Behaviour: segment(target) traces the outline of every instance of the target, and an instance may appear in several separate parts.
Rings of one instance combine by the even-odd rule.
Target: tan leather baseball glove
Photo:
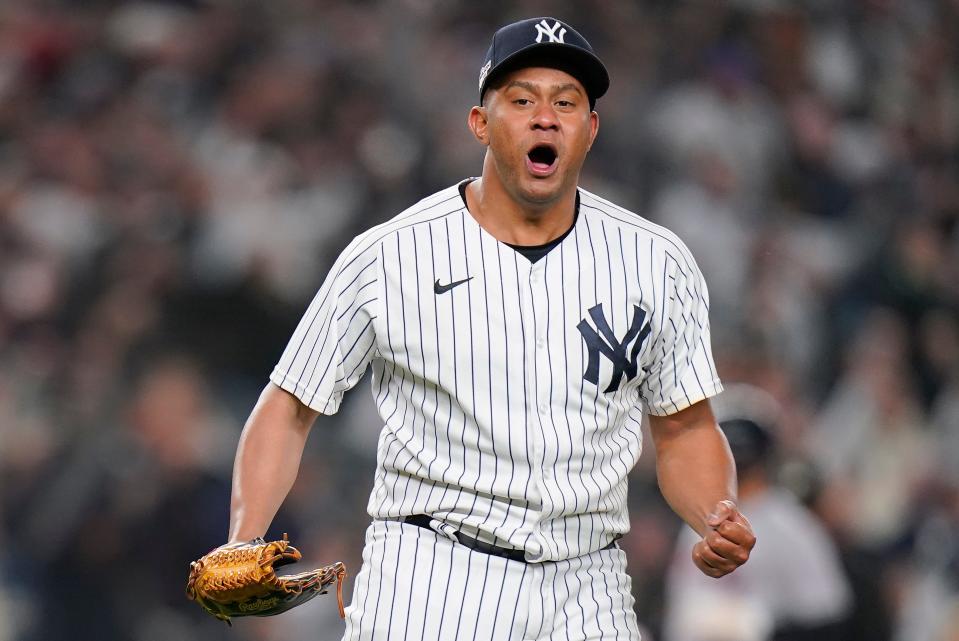
[[[282,613],[307,601],[319,594],[325,594],[327,586],[335,582],[340,616],[345,618],[342,594],[342,583],[346,576],[345,565],[340,562],[321,568],[292,575],[278,576],[274,569],[301,560],[301,553],[291,545],[285,533],[282,540],[267,542],[260,538],[244,543],[229,544],[216,548],[192,564],[185,595],[215,617],[231,625],[231,617],[246,616],[270,616]]]

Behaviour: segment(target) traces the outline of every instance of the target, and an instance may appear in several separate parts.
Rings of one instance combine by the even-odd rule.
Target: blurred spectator
[[[839,560],[838,550],[824,527],[789,491],[777,486],[775,480],[778,469],[777,406],[771,398],[754,388],[730,385],[716,403],[717,419],[730,444],[736,464],[741,509],[748,515],[758,539],[749,562],[732,574],[717,580],[702,576],[689,561],[688,551],[699,536],[684,527],[667,579],[667,615],[664,639],[668,641],[796,641],[811,639],[844,641],[848,638],[843,625],[850,611],[852,593]]]
[[[88,436],[78,447],[60,452],[31,490],[28,502],[12,511],[22,529],[23,541],[30,541],[28,554],[37,567],[37,579],[48,598],[37,604],[38,616],[23,638],[36,639],[64,638],[79,634],[104,639],[134,638],[138,625],[150,626],[150,616],[162,617],[170,625],[187,626],[182,614],[174,614],[179,604],[183,570],[194,556],[197,543],[209,548],[216,546],[227,523],[229,495],[228,476],[232,438],[217,416],[196,367],[188,359],[167,357],[156,361],[139,377],[116,427],[103,426],[98,434]],[[73,603],[79,607],[64,618],[59,603]],[[155,609],[143,612],[137,603],[152,603]],[[113,587],[104,590],[105,576]]]
[[[809,434],[813,458],[822,469],[827,483],[826,498],[835,505],[834,524],[860,545],[874,549],[892,545],[907,532],[921,482],[927,478],[932,460],[929,440],[907,360],[906,328],[892,311],[876,309],[866,318],[855,341],[850,343],[845,353],[845,367]]]

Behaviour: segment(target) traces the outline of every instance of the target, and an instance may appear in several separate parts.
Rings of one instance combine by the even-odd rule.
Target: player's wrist
[[[256,539],[260,539],[265,538],[268,526],[255,526],[247,524],[240,524],[230,529],[226,545],[231,545],[244,544]]]

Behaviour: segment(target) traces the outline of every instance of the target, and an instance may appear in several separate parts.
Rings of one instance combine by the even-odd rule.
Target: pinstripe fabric
[[[625,553],[617,548],[595,552],[564,561],[529,564],[475,552],[431,531],[393,521],[374,521],[367,531],[362,570],[356,577],[354,599],[348,610],[344,641],[503,641],[540,640],[575,641],[579,640],[638,641],[640,637],[633,609],[630,578],[626,572]]]
[[[710,353],[707,291],[702,275],[686,247],[670,232],[581,189],[580,210],[572,233],[535,264],[482,230],[466,210],[456,185],[429,197],[388,222],[363,233],[345,249],[301,321],[270,379],[322,413],[336,412],[344,391],[354,385],[370,362],[373,368],[373,394],[384,425],[379,439],[377,472],[367,511],[377,520],[425,512],[487,543],[523,549],[529,561],[562,561],[593,552],[627,531],[626,476],[640,455],[642,411],[666,416],[722,390]],[[436,294],[433,286],[470,278],[445,292]]]

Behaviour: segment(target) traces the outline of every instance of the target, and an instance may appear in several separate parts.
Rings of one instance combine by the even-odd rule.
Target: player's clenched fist
[[[707,519],[708,529],[702,540],[693,547],[692,558],[696,566],[705,574],[716,579],[728,574],[747,561],[756,541],[749,521],[738,510],[735,504],[729,500],[723,500],[718,503],[714,511]]]

